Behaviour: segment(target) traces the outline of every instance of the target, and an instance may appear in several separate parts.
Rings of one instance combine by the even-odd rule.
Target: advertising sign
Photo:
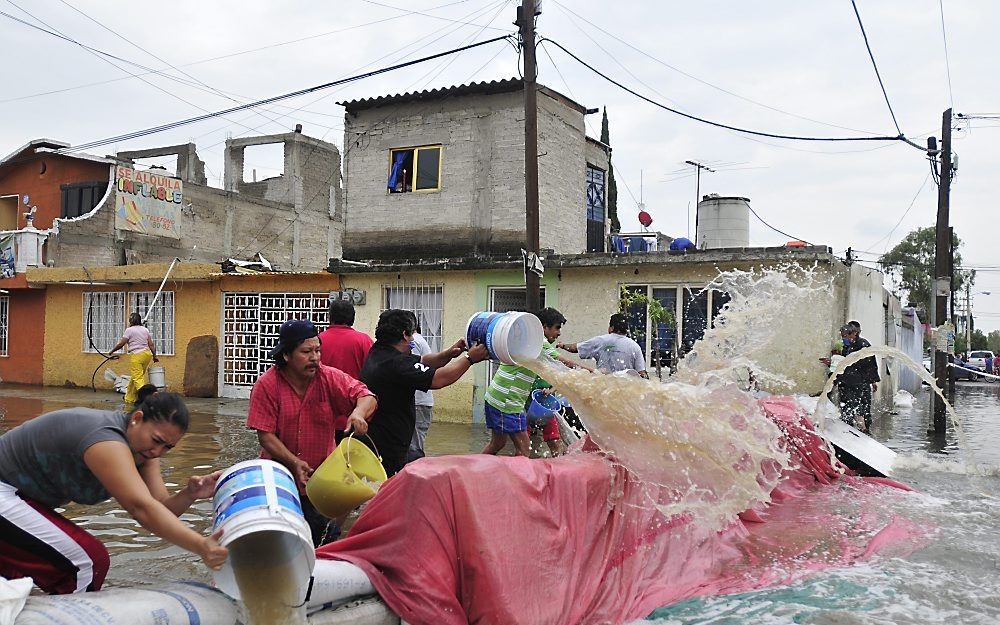
[[[115,229],[131,231],[145,234],[180,239],[179,223],[180,209],[183,196],[182,180],[150,171],[141,171],[119,165],[116,169],[116,190]]]
[[[0,279],[14,277],[15,272],[14,237],[13,233],[8,235],[0,236]]]

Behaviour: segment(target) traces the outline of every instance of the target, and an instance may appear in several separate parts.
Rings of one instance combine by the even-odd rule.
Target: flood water
[[[853,623],[995,623],[1000,616],[1000,503],[1000,384],[959,382],[954,398],[955,409],[964,421],[968,449],[962,449],[953,431],[942,439],[926,434],[929,426],[927,389],[917,396],[912,409],[878,413],[872,435],[901,454],[900,467],[894,477],[922,492],[920,496],[896,498],[886,504],[901,516],[934,528],[929,544],[905,557],[878,556],[851,568],[823,572],[790,586],[724,597],[691,600],[657,610],[648,620],[667,625],[709,624]],[[112,501],[93,506],[70,505],[64,513],[102,539],[113,556],[108,586],[121,586],[191,579],[208,581],[209,575],[196,557],[149,534]],[[161,460],[168,485],[181,486],[188,475],[207,473],[258,455],[256,436],[244,427],[246,402],[226,400],[192,400],[192,427],[179,446]],[[0,390],[0,432],[44,412],[79,404],[110,410],[121,400],[118,395],[3,385]],[[427,441],[431,455],[478,452],[488,437],[482,425],[433,424]],[[182,518],[200,533],[208,530],[212,508],[207,500],[196,505]],[[969,450],[979,470],[971,472]]]

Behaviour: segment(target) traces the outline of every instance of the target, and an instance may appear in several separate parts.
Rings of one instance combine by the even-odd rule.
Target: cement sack
[[[70,595],[30,597],[23,610],[13,623],[17,625],[188,625],[195,623],[206,625],[238,625],[236,603],[221,592],[202,584],[190,583],[176,583],[148,589],[112,589],[104,591]]]

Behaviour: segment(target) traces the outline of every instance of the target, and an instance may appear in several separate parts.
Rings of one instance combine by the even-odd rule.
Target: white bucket
[[[147,378],[149,383],[157,387],[157,389],[165,389],[167,385],[166,384],[165,369],[161,366],[148,367],[147,374]]]
[[[315,562],[315,555],[309,527],[303,516],[298,491],[291,473],[283,466],[273,461],[260,459],[241,462],[231,467],[222,474],[217,483],[213,502],[214,512],[213,532],[223,528],[221,543],[230,549],[230,556],[221,570],[214,573],[215,584],[218,588],[237,600],[241,598],[233,566],[233,552],[240,548],[239,540],[253,536],[253,543],[260,544],[263,537],[276,558],[291,563],[295,583],[299,591],[298,603],[304,603]]]
[[[471,316],[466,327],[466,341],[470,346],[476,343],[485,343],[491,359],[513,365],[533,360],[541,353],[542,344],[545,338],[541,323],[535,315],[522,312],[494,313],[487,312],[479,312]]]

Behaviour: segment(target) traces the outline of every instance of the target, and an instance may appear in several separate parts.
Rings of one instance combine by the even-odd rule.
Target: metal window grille
[[[102,352],[106,353],[114,347],[123,334],[125,327],[125,292],[84,292],[83,305],[83,316],[82,351],[92,353]]]
[[[603,170],[588,166],[586,172],[587,243],[587,252],[604,252],[605,242],[605,219],[606,213],[605,174]]]
[[[173,291],[163,291],[158,298],[151,314],[147,317],[147,312],[156,294],[155,292],[133,292],[129,294],[129,312],[138,312],[145,320],[145,324],[151,335],[158,355],[175,355],[175,346],[174,335],[175,300]]]
[[[9,296],[4,295],[0,297],[0,356],[8,356],[8,339],[9,317]]]
[[[417,316],[421,330],[421,334],[434,352],[442,351],[443,335],[442,325],[443,315],[443,284],[426,284],[421,282],[414,284],[387,284],[382,286],[383,299],[381,311],[394,308],[414,311]]]
[[[270,350],[277,344],[280,326],[287,319],[309,319],[321,329],[328,325],[329,305],[329,292],[316,293],[225,293],[223,301],[223,386],[248,390],[273,362],[269,355]]]

